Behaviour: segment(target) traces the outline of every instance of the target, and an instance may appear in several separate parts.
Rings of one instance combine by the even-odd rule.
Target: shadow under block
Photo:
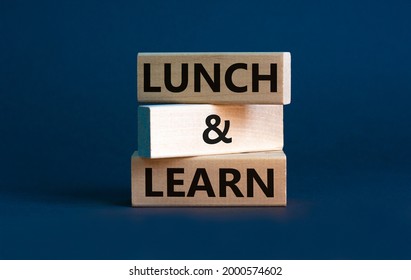
[[[283,150],[283,105],[208,105],[204,104],[190,105],[173,104],[175,105],[143,105],[138,107],[138,148],[140,156],[148,158],[162,158],[221,154],[275,150]],[[216,127],[212,127],[217,121],[216,117],[220,118],[220,124]],[[209,140],[217,142],[210,144]]]
[[[136,207],[141,206],[286,206],[286,157],[283,151],[266,152],[235,154],[194,157],[161,159],[147,159],[138,156],[138,152],[133,153],[131,161],[132,169],[132,206]]]
[[[139,53],[137,60],[137,83],[138,101],[144,103],[181,103],[216,104],[289,104],[291,100],[291,56],[289,52],[270,52],[266,53]]]

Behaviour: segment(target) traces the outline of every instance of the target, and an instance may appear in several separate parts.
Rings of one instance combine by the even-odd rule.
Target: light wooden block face
[[[271,53],[138,53],[137,66],[138,101],[145,103],[191,103],[214,104],[289,104],[291,100],[291,58],[289,52]]]
[[[283,151],[265,152],[194,157],[161,159],[148,159],[139,157],[136,151],[132,156],[132,206],[286,206],[286,157]]]
[[[233,153],[278,150],[283,149],[283,105],[277,105],[182,105],[176,104],[174,105],[146,105],[138,107],[138,149],[141,156],[149,158],[163,158]]]

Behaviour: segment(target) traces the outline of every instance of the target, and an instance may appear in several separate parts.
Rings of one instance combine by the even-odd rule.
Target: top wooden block
[[[139,53],[137,59],[137,71],[138,101],[144,103],[186,103],[209,104],[289,104],[291,100],[291,57],[289,52],[274,52],[270,53]]]

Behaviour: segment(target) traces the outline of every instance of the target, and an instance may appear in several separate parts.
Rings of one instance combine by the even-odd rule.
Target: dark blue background
[[[411,1],[174,1],[1,1],[0,9],[0,259],[209,259],[411,259],[411,163],[411,109],[411,62]],[[288,158],[288,182],[289,204],[286,208],[134,209],[130,207],[130,157],[137,145],[136,52],[158,52],[288,51],[292,52],[292,103],[285,108],[285,148]]]

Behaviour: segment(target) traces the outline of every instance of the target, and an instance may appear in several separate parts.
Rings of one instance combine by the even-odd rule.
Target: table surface
[[[411,204],[410,173],[406,172],[369,170],[352,174],[344,170],[331,170],[323,169],[308,173],[298,172],[291,167],[297,159],[289,158],[288,207],[252,208],[130,208],[130,185],[100,187],[88,185],[62,187],[57,184],[51,188],[31,187],[5,191],[0,197],[1,241],[0,258],[15,259],[409,259],[411,255]]]

